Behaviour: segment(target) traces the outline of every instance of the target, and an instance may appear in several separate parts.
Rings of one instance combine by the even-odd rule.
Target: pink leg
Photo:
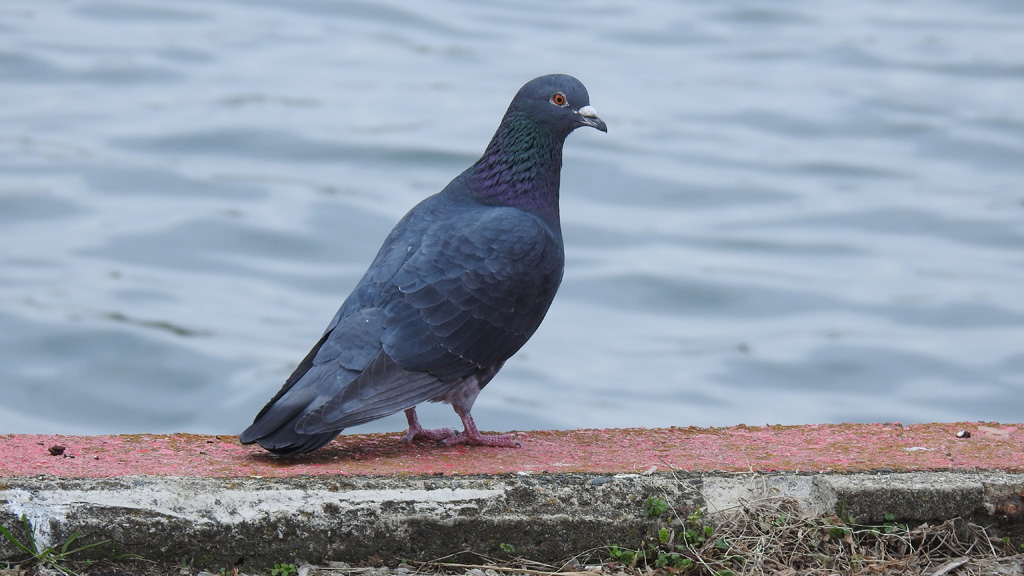
[[[424,429],[420,424],[414,407],[409,409],[405,410],[408,422],[408,428],[402,439],[402,444],[409,444],[421,438],[433,441],[441,441],[456,436],[457,432],[450,428],[428,429]]]
[[[460,417],[464,425],[464,431],[459,434],[450,436],[440,440],[440,444],[446,446],[451,446],[459,444],[463,444],[500,447],[517,447],[521,448],[522,444],[516,440],[514,434],[496,435],[485,435],[479,432],[472,417],[468,411],[463,412],[461,408],[453,406],[456,412]]]

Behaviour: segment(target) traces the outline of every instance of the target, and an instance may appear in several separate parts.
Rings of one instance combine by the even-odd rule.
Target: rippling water
[[[179,431],[236,433],[249,423],[319,336],[395,221],[418,200],[437,191],[479,156],[517,87],[544,72],[569,72],[584,81],[610,132],[578,131],[567,143],[561,196],[568,264],[562,289],[540,331],[479,398],[474,414],[484,429],[951,420],[1020,421],[1024,408],[1024,22],[1024,5],[1016,1],[812,3],[544,3],[267,1],[4,2],[0,13],[0,432],[118,433]],[[436,405],[423,416],[430,426],[456,423],[449,408]],[[405,419],[392,417],[354,431],[401,430]]]

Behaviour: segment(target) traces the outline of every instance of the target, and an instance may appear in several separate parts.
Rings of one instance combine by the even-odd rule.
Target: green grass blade
[[[76,531],[70,535],[70,537],[62,544],[60,555],[63,556],[68,556],[68,548],[81,534],[77,531]]]
[[[98,542],[87,544],[76,548],[69,551],[62,551],[62,556],[69,556],[85,550],[86,550],[100,546],[109,542],[109,540],[103,540]],[[70,542],[70,541],[65,545],[65,549]]]
[[[39,553],[32,526],[27,517],[24,513],[21,517],[23,525],[23,530],[27,539],[31,554],[35,557],[37,557]]]
[[[0,533],[13,545],[29,554],[33,557],[35,557],[35,552],[30,548],[24,544],[10,532],[2,526],[0,526]]]

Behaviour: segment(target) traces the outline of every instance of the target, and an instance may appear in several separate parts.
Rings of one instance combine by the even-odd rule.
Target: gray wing
[[[345,328],[359,332],[328,339],[313,362],[313,366],[338,364],[348,371],[359,368],[359,375],[340,387],[328,400],[299,419],[296,430],[308,434],[347,427],[398,412],[435,397],[458,384],[461,378],[497,367],[521,348],[541,323],[560,283],[564,258],[560,235],[535,217],[516,209],[491,207],[466,212],[433,226],[389,279],[373,282],[378,288],[358,314],[345,315],[334,331]]]

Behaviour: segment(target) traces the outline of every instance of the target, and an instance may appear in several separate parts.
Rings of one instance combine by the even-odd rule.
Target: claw
[[[438,443],[442,446],[452,446],[462,444],[481,446],[486,446],[516,448],[522,448],[522,443],[515,439],[514,434],[492,435],[487,435],[477,432],[473,435],[468,435],[464,432],[441,440]]]
[[[453,407],[462,420],[464,425],[464,432],[442,440],[439,443],[444,446],[451,446],[461,444],[515,448],[522,448],[522,443],[516,440],[514,434],[492,435],[486,435],[479,432],[469,411],[463,411],[458,405]]]
[[[419,423],[415,408],[405,410],[409,427],[400,441],[404,444],[410,444],[419,439],[424,439],[437,442],[439,445],[448,447],[463,444],[471,445],[516,448],[522,448],[522,443],[517,440],[514,434],[488,435],[479,432],[471,415],[456,407],[455,410],[462,420],[465,428],[463,432],[458,432],[451,428],[425,429]]]
[[[426,429],[421,426],[414,408],[410,408],[405,411],[409,425],[407,430],[401,440],[402,444],[410,444],[418,439],[424,439],[437,442],[441,442],[458,434],[454,429],[450,428]]]
[[[410,427],[400,441],[404,444],[410,444],[419,439],[423,439],[442,442],[458,434],[454,429],[450,428],[426,429],[419,427]]]

